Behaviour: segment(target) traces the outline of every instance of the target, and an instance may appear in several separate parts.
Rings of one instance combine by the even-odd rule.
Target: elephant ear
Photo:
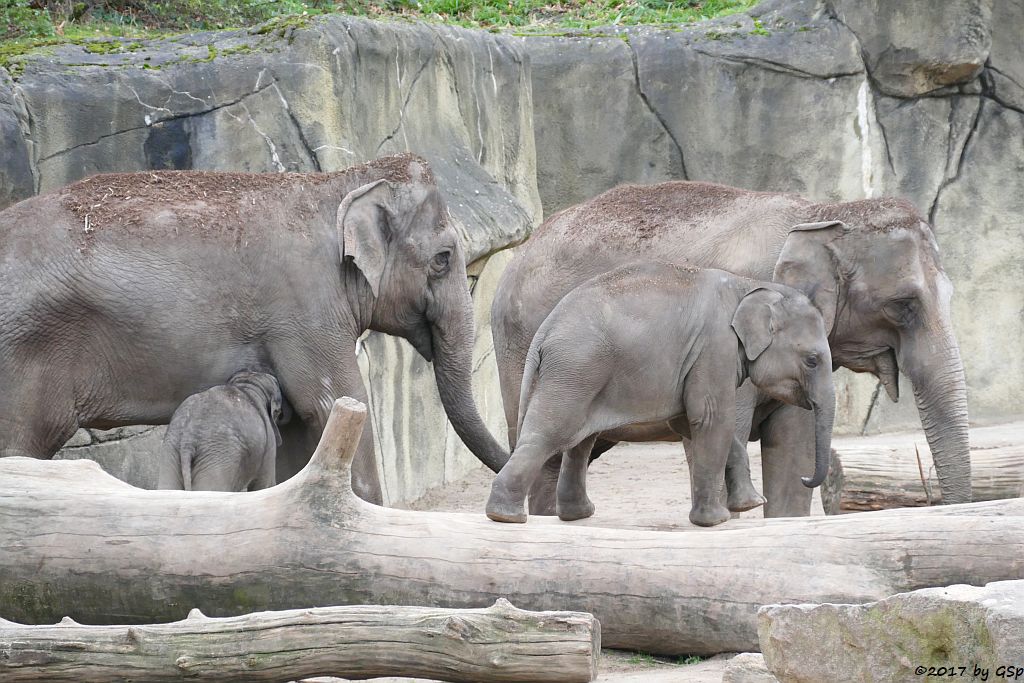
[[[276,380],[271,381],[273,385],[268,397],[268,402],[269,420],[273,430],[277,446],[281,446],[283,441],[278,425],[282,416],[282,411],[283,397],[279,385]]]
[[[804,293],[821,313],[825,324],[826,333],[831,332],[835,319],[839,302],[839,285],[840,277],[837,265],[838,258],[831,243],[835,238],[845,233],[847,228],[841,221],[832,220],[820,222],[799,224],[793,227],[788,235],[774,270],[773,281],[790,286]]]
[[[338,232],[341,261],[350,256],[368,282],[374,297],[378,296],[380,285],[385,267],[387,245],[390,235],[388,203],[393,195],[391,185],[383,179],[360,187],[348,193],[338,208],[336,225]]]
[[[773,317],[773,305],[783,298],[781,294],[765,287],[757,287],[746,294],[741,300],[734,314],[731,325],[743,346],[747,359],[753,362],[771,345],[774,332]]]

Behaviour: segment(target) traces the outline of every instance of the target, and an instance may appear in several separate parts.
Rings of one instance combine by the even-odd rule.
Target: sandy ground
[[[593,526],[652,528],[662,530],[698,530],[687,519],[690,507],[690,489],[688,471],[681,443],[622,443],[596,460],[590,467],[587,480],[589,496],[597,509],[592,518],[571,523]],[[493,474],[485,469],[479,469],[450,484],[430,490],[421,498],[407,505],[408,509],[483,513]],[[752,479],[756,488],[761,491],[761,466],[759,444],[752,442],[749,446]],[[812,505],[812,514],[824,515],[816,489]],[[764,518],[760,508],[740,514],[740,518]],[[725,525],[740,526],[735,521]]]

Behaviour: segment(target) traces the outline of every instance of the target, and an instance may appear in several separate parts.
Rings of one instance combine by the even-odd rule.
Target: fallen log
[[[922,437],[917,444],[910,438],[896,438],[887,444],[880,438],[840,445],[835,450],[829,478],[823,483],[821,493],[826,514],[936,505],[942,502],[941,490],[933,467],[931,454]],[[1024,425],[1017,424],[971,429],[972,496],[975,502],[1024,497]]]
[[[503,599],[488,609],[458,610],[419,607],[355,606],[254,613],[239,617],[211,618],[194,609],[184,621],[140,626],[85,626],[66,618],[56,625],[22,625],[0,620],[0,679],[8,683],[35,682],[105,683],[142,680],[153,683],[187,680],[250,683],[282,683],[312,676],[342,676],[361,679],[389,676],[409,676],[461,683],[523,682],[584,683],[595,680],[600,643],[600,627],[593,615],[569,612],[530,612],[517,609]]]
[[[666,532],[585,527],[533,518],[525,525],[496,524],[479,515],[394,510],[366,504],[351,492],[349,467],[366,409],[352,400],[339,399],[311,463],[295,477],[275,487],[251,493],[145,491],[120,483],[89,462],[47,462],[21,458],[0,459],[0,616],[28,623],[52,623],[65,614],[91,624],[180,620],[193,605],[214,616],[321,605],[374,604],[483,607],[504,596],[525,610],[583,610],[599,618],[604,646],[671,655],[757,650],[757,608],[765,603],[866,602],[920,587],[1024,578],[1024,499],[833,517],[765,521],[756,528],[729,529],[731,521],[710,532]]]

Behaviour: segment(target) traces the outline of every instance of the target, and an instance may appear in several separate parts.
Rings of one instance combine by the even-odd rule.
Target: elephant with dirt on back
[[[276,377],[294,417],[282,434],[284,441],[278,460],[279,480],[298,470],[319,439],[334,400],[344,395],[367,401],[354,352],[358,337],[369,329],[404,337],[433,365],[440,397],[452,425],[471,451],[496,472],[508,456],[492,437],[475,407],[470,381],[474,324],[463,251],[426,160],[399,154],[335,173],[258,174],[182,171],[97,175],[0,211],[0,433],[0,454],[50,458],[79,427],[107,428],[132,424],[164,424],[187,396],[226,382],[239,370],[259,366]],[[354,465],[353,486],[361,497],[379,503],[381,494],[368,420]]]
[[[224,385],[216,386],[187,398],[175,411],[163,438],[157,489],[197,491],[254,491],[274,486],[276,482],[276,452],[281,440],[278,424],[282,417],[283,400],[277,379],[267,373],[243,371],[236,374]]]
[[[925,432],[933,456],[945,503],[970,502],[971,492],[966,391],[963,369],[950,316],[951,284],[940,263],[938,248],[928,221],[908,202],[890,198],[819,204],[791,194],[756,192],[702,182],[670,182],[647,186],[624,185],[549,217],[522,247],[502,276],[491,308],[492,331],[511,446],[516,447],[520,386],[530,343],[544,319],[567,293],[584,281],[628,262],[649,259],[724,270],[755,279],[776,281],[802,291],[823,314],[834,366],[875,374],[892,400],[898,399],[898,372],[910,378]],[[740,436],[761,441],[766,516],[809,515],[812,492],[799,484],[799,474],[814,468],[814,420],[808,412],[747,389],[738,406]],[[560,457],[550,459],[530,492],[530,512],[553,515]],[[595,457],[619,441],[678,440],[668,425],[648,425],[599,438],[594,449]]]
[[[692,492],[691,523],[707,527],[728,521],[731,511],[742,511],[761,501],[750,481],[731,480],[726,506],[720,500],[721,483],[727,475],[727,457],[735,441],[737,389],[746,379],[778,401],[814,411],[816,457],[813,476],[801,478],[805,487],[819,486],[828,472],[835,403],[830,354],[821,314],[802,293],[780,284],[754,281],[719,270],[684,268],[671,264],[651,262],[623,266],[586,281],[563,298],[545,320],[531,342],[521,392],[517,449],[493,483],[485,513],[496,522],[526,522],[524,503],[530,486],[548,458],[564,451],[557,486],[556,513],[565,521],[588,517],[595,512],[584,485],[589,458],[597,433],[613,439],[617,430],[638,424],[665,423],[679,436],[691,439],[690,478]]]

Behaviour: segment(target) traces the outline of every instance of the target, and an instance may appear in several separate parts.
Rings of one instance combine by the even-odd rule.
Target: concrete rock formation
[[[1024,581],[999,581],[979,587],[960,584],[942,588],[930,588],[895,595],[877,602],[860,605],[827,604],[817,605],[769,605],[759,609],[759,640],[769,669],[782,683],[796,683],[831,680],[898,681],[924,679],[931,668],[944,668],[948,678],[950,666],[956,669],[955,676],[977,680],[1000,680],[1024,677]],[[967,666],[966,673],[960,673],[960,666]],[[1007,665],[1014,673],[1007,676]]]

